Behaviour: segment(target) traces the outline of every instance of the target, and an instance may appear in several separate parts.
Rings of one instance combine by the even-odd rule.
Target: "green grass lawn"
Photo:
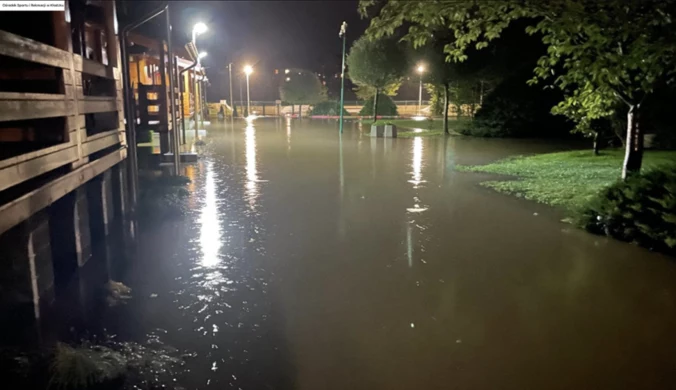
[[[513,157],[487,165],[479,166],[459,166],[458,170],[493,173],[516,176],[518,180],[502,180],[488,181],[481,184],[496,190],[554,206],[558,206],[570,209],[576,209],[602,188],[620,179],[624,150],[603,150],[600,156],[593,156],[590,150],[543,154],[527,157],[519,156]],[[644,156],[643,169],[676,162],[676,151],[647,151]]]
[[[390,122],[395,125],[396,125],[399,130],[397,136],[403,138],[409,138],[421,136],[434,136],[443,135],[443,118],[433,118],[435,119],[418,121],[411,119],[392,119],[382,120],[380,121]],[[453,134],[458,134],[454,129],[468,119],[454,119],[449,119],[449,131]],[[374,122],[371,120],[363,120],[362,122],[364,126],[369,126]]]

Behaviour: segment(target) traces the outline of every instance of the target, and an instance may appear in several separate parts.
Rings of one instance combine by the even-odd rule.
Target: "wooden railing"
[[[61,35],[61,49],[5,31],[0,30],[0,55],[23,61],[28,66],[43,66],[54,73],[57,78],[59,93],[3,92],[0,87],[0,139],[11,130],[21,138],[21,145],[29,147],[27,152],[18,151],[17,142],[0,142],[0,146],[5,152],[0,158],[0,191],[2,202],[0,206],[0,234],[19,223],[97,175],[105,171],[126,158],[122,84],[119,62],[119,45],[114,32],[114,2],[101,2],[108,17],[106,31],[112,39],[108,40],[108,57],[110,65],[90,60],[72,52],[70,41],[70,25],[65,21],[63,12],[54,12],[56,35]],[[95,132],[87,126],[87,122],[96,121],[99,113],[110,113],[116,119]],[[109,85],[106,96],[92,96],[89,85],[83,86],[83,81]],[[55,144],[43,144],[36,134],[43,138],[60,140]]]

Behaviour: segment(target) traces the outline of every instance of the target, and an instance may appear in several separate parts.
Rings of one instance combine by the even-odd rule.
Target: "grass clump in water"
[[[520,156],[510,158],[483,166],[458,166],[457,170],[492,173],[517,177],[483,182],[482,185],[492,188],[498,191],[570,210],[580,210],[604,188],[616,182],[620,176],[623,157],[623,150],[604,150],[600,156],[595,156],[588,150],[542,154],[528,157]],[[647,151],[644,157],[644,169],[676,161],[676,151]]]
[[[83,347],[75,348],[63,343],[57,343],[50,367],[50,376],[49,387],[61,389],[88,389],[100,384],[123,376],[126,365],[125,359],[117,353],[105,347]]]

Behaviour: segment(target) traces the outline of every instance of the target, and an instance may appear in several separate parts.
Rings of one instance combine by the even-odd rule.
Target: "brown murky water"
[[[371,139],[352,123],[340,139],[334,123],[261,119],[248,124],[214,125],[209,132],[203,158],[186,172],[192,178],[189,214],[182,220],[142,230],[140,254],[120,278],[133,289],[133,299],[125,306],[105,310],[102,322],[120,338],[141,338],[151,334],[163,343],[192,354],[177,381],[186,388],[251,389],[657,389],[676,388],[676,264],[665,257],[628,245],[589,235],[560,222],[556,211],[479,187],[479,174],[455,172],[454,165],[486,162],[514,154],[551,151],[558,148],[544,142],[455,138]]]

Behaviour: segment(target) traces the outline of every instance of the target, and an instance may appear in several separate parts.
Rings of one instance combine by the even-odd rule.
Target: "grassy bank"
[[[398,137],[405,138],[409,138],[421,136],[438,136],[444,134],[443,127],[443,119],[438,118],[419,121],[411,119],[396,119],[380,120],[382,121],[391,123],[397,126],[398,130]],[[456,130],[463,123],[468,119],[449,119],[449,130],[451,134],[459,134]],[[373,122],[372,120],[363,120],[362,124],[366,127],[370,126]]]
[[[496,190],[550,205],[573,209],[578,208],[604,187],[618,180],[620,176],[623,157],[623,150],[604,150],[600,156],[593,156],[589,150],[580,151],[552,153],[526,157],[520,156],[510,158],[483,166],[459,166],[459,170],[493,173],[515,176],[519,179],[488,181],[481,184]],[[643,168],[676,162],[676,151],[649,151],[645,153]]]

